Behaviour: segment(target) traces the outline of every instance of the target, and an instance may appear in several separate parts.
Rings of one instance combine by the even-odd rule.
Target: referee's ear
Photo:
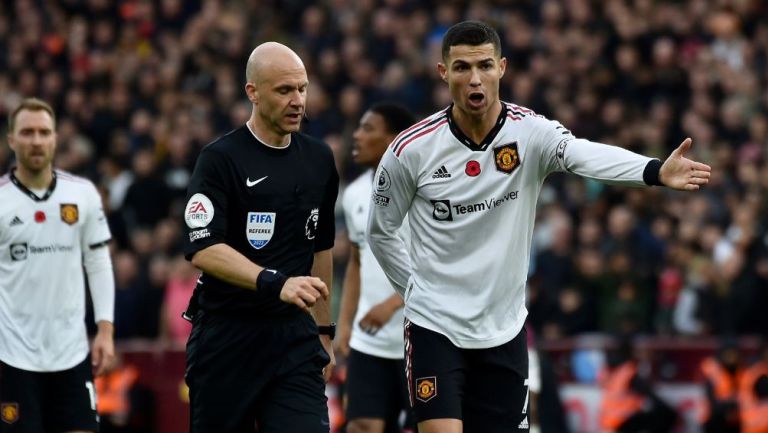
[[[245,85],[245,90],[248,98],[252,103],[256,103],[258,100],[258,91],[254,83],[248,82]]]

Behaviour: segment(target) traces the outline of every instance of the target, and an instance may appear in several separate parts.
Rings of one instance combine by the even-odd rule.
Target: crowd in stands
[[[499,30],[508,65],[500,97],[563,123],[578,137],[614,144],[658,158],[669,154],[687,135],[693,138],[693,157],[714,167],[710,184],[696,195],[657,188],[637,189],[619,188],[565,174],[552,175],[541,194],[530,278],[530,323],[542,339],[555,339],[589,332],[704,336],[726,334],[759,334],[768,327],[768,102],[768,3],[755,0],[605,0],[482,1],[410,0],[257,0],[16,0],[0,3],[0,120],[7,125],[7,115],[24,96],[37,96],[50,102],[58,114],[58,168],[90,178],[100,187],[114,238],[112,247],[117,285],[116,339],[147,338],[183,347],[189,327],[179,318],[198,275],[181,254],[182,212],[186,185],[201,147],[249,118],[251,105],[244,96],[244,67],[251,49],[264,40],[282,41],[297,51],[306,64],[310,80],[305,131],[331,144],[343,186],[361,171],[350,162],[351,134],[367,106],[382,100],[399,101],[422,117],[448,105],[448,89],[436,73],[441,37],[449,25],[468,18],[490,22]],[[335,250],[337,281],[341,281],[348,248],[340,235]],[[0,147],[0,173],[13,165],[6,145]],[[345,228],[339,212],[339,233]]]

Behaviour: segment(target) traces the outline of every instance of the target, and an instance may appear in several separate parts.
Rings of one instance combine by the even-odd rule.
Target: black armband
[[[275,294],[279,297],[280,292],[288,277],[277,270],[264,268],[259,274],[257,278],[256,285],[257,292],[264,291]]]
[[[644,170],[643,175],[643,180],[647,185],[654,186],[664,186],[661,182],[659,177],[660,169],[662,165],[661,161],[657,159],[651,159],[647,164]]]

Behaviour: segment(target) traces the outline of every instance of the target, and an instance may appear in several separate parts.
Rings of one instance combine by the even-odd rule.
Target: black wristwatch
[[[333,322],[330,325],[326,326],[318,326],[318,333],[321,335],[326,335],[330,336],[331,341],[335,338],[336,330],[336,324],[337,323]]]

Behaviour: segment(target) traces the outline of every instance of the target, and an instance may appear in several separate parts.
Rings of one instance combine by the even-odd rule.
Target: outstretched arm
[[[674,150],[662,165],[659,172],[659,179],[662,184],[670,188],[681,190],[693,191],[698,190],[700,186],[708,183],[711,175],[711,166],[688,159],[683,155],[692,147],[692,138],[686,138],[677,149]]]

